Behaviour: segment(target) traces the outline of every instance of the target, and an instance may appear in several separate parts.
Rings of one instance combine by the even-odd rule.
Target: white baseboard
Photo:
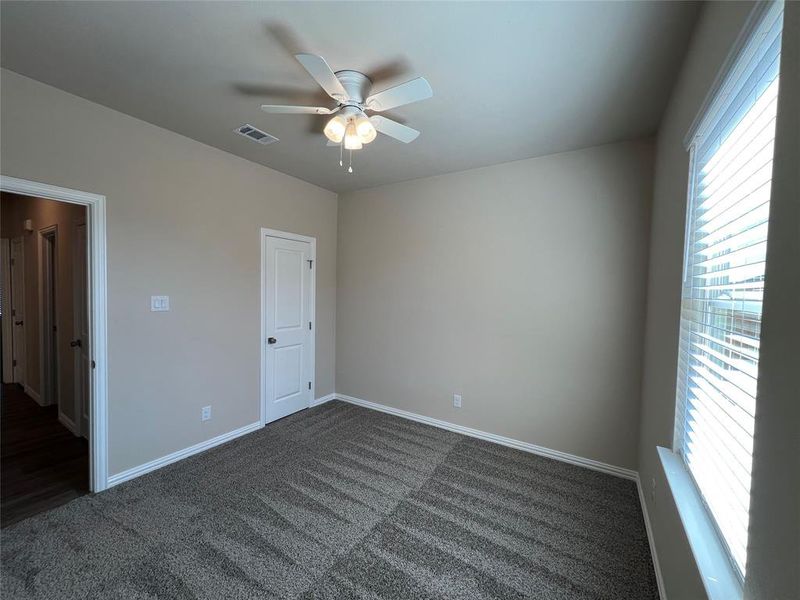
[[[39,393],[35,391],[27,384],[23,384],[23,388],[26,395],[27,395],[35,401],[41,406],[45,406],[41,397]]]
[[[173,453],[108,477],[108,488],[130,480],[170,464],[212,448],[254,431],[262,427],[260,421],[245,426]]]
[[[528,452],[621,477],[635,481],[638,476],[637,471],[574,455],[491,433],[459,425],[384,405],[337,393],[335,397],[340,400],[367,408],[383,412],[429,425]]]
[[[76,436],[78,435],[76,426],[74,422],[63,414],[64,413],[58,412],[58,418],[59,422],[67,428],[72,434]]]
[[[667,600],[667,597],[662,574],[659,563],[655,544],[654,535],[652,529],[643,489],[639,476],[637,473],[636,481],[639,497],[646,529],[650,550],[652,558],[659,595],[661,600]]]
[[[332,393],[325,396],[316,399],[311,402],[309,407],[313,407],[321,405],[337,398],[335,393]]]

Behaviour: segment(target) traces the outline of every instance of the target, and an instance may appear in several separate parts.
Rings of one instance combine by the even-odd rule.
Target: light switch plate
[[[170,311],[169,296],[151,296],[151,311],[155,312],[164,311]]]
[[[457,394],[453,394],[453,406],[456,408],[461,408],[462,404],[462,399],[461,395]]]

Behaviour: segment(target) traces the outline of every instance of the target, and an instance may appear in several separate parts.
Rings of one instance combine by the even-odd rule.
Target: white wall
[[[268,227],[317,237],[317,299],[316,392],[320,397],[334,391],[334,357],[337,199],[335,194],[10,72],[2,70],[2,174],[105,195],[107,199],[108,241],[109,393],[109,473],[113,474],[254,422],[259,419],[260,289],[260,227]],[[150,313],[148,298],[157,293],[171,296],[171,312]],[[212,404],[213,420],[200,422],[200,408]]]
[[[655,499],[646,498],[669,600],[695,600],[706,596],[657,455],[656,446],[672,447],[684,233],[689,162],[682,141],[753,7],[753,2],[707,3],[694,33],[690,48],[658,135],[651,233],[639,465],[640,476],[645,489],[656,483]],[[798,567],[798,472],[798,402],[797,371],[800,361],[797,351],[798,325],[797,239],[800,233],[797,204],[798,126],[798,43],[798,3],[786,2],[787,16],[784,38],[794,40],[783,50],[781,87],[767,274],[764,308],[751,515],[750,547],[747,578],[748,599],[779,600],[800,597],[796,587]],[[784,218],[776,225],[776,206]]]
[[[337,330],[337,392],[623,467],[635,469],[638,434],[641,349],[652,171],[652,144],[632,141],[342,194],[339,199]],[[463,409],[452,408],[452,393],[463,394]]]

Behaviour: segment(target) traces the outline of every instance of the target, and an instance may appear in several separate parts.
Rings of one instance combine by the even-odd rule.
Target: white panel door
[[[312,266],[311,243],[267,236],[265,247],[264,316],[265,371],[266,423],[271,422],[308,407],[312,398],[312,323],[311,318]]]

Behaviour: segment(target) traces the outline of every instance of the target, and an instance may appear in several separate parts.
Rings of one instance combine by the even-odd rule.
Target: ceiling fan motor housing
[[[357,104],[363,106],[372,88],[372,82],[367,76],[360,72],[349,70],[336,71],[335,75],[346,91],[349,97],[349,101],[341,101],[342,104]]]

